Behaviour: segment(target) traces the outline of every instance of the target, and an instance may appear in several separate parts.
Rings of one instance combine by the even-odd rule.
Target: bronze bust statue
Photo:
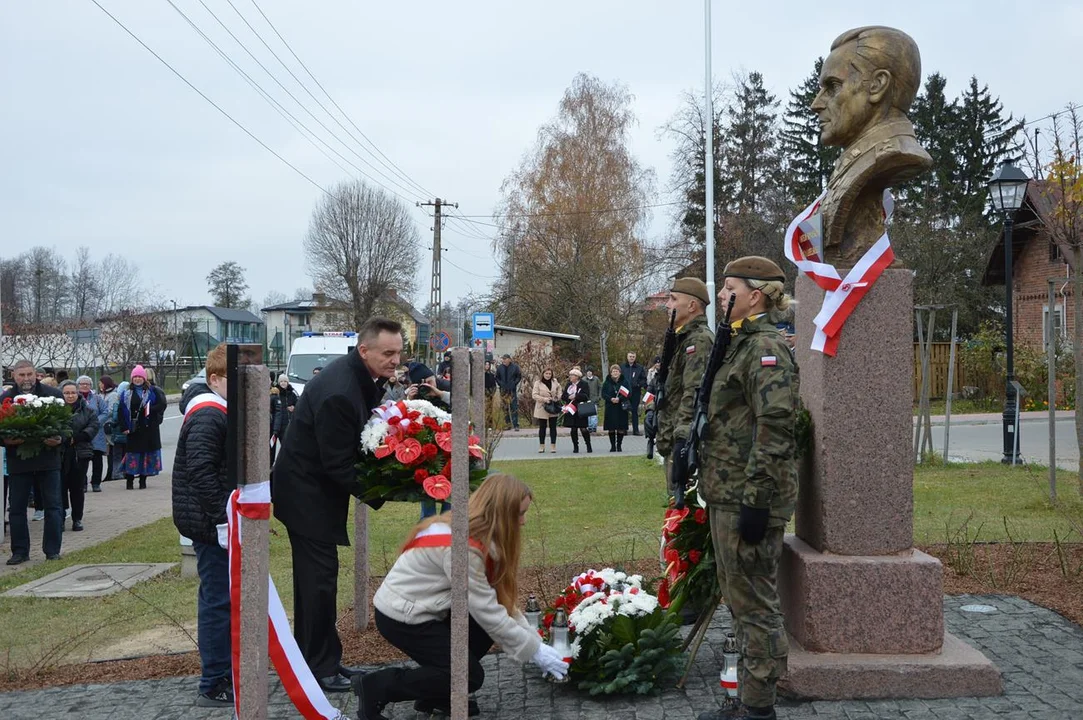
[[[889,27],[869,26],[846,31],[833,42],[830,54],[823,64],[820,79],[821,89],[811,107],[821,121],[821,141],[826,145],[844,148],[828,183],[826,196],[821,204],[823,253],[825,262],[851,267],[883,232],[882,193],[885,188],[917,176],[931,166],[933,160],[917,141],[912,124],[906,115],[918,91],[921,80],[921,63],[917,45],[909,35]]]

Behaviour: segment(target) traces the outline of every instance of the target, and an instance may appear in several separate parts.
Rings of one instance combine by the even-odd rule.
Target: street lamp
[[[994,208],[1002,217],[1004,229],[1005,280],[1006,384],[1006,394],[1002,420],[1003,434],[1003,454],[1002,463],[1016,464],[1019,446],[1018,409],[1014,383],[1013,324],[1012,231],[1015,214],[1022,205],[1029,179],[1025,172],[1014,165],[1012,159],[1006,159],[999,166],[988,184],[991,201]]]

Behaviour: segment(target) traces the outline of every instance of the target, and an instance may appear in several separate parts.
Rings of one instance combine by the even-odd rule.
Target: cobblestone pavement
[[[948,596],[944,602],[947,629],[981,649],[1003,672],[1005,694],[999,697],[910,700],[781,703],[777,713],[782,720],[822,719],[827,720],[1014,720],[1028,718],[1047,720],[1080,720],[1083,716],[1083,630],[1055,613],[1013,596]],[[724,608],[716,616],[684,690],[669,689],[657,697],[632,697],[594,700],[569,687],[546,684],[534,666],[521,666],[500,653],[484,660],[487,679],[477,698],[484,718],[545,720],[654,720],[695,718],[698,713],[716,707],[721,693],[718,681],[720,658],[715,656],[727,617]],[[195,679],[177,678],[165,680],[77,686],[0,694],[0,719],[13,720],[77,717],[84,720],[228,720],[230,710],[194,708]],[[275,679],[268,714],[272,720],[299,717]],[[384,710],[391,720],[415,720],[421,716],[404,702]],[[959,608],[972,602],[996,606],[997,612],[990,614],[963,613]],[[332,696],[345,713],[352,717],[357,707],[352,694]]]

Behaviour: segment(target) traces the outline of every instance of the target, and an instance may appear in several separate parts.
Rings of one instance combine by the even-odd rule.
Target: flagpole
[[[705,216],[706,284],[709,298],[713,300],[715,295],[714,211],[713,142],[713,94],[711,64],[711,0],[704,0],[705,28]],[[707,312],[708,323],[712,333],[716,328],[716,312]]]

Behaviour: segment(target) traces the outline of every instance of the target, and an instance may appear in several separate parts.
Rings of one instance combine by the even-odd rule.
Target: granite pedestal
[[[859,304],[844,327],[835,358],[810,350],[814,321],[825,293],[803,275],[796,280],[798,357],[801,374],[801,397],[813,420],[813,441],[800,470],[800,494],[796,516],[796,535],[786,536],[779,578],[780,594],[793,647],[784,689],[803,698],[828,699],[888,697],[945,697],[997,694],[1001,691],[999,671],[983,656],[945,632],[942,605],[942,568],[939,560],[913,548],[913,506],[912,403],[913,391],[912,274],[908,269],[888,269]]]

